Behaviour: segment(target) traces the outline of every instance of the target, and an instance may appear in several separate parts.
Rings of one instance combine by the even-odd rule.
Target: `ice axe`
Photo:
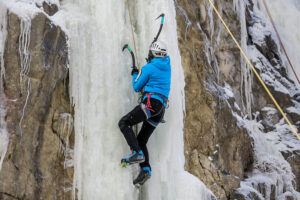
[[[150,46],[157,41],[159,37],[163,27],[164,19],[165,15],[163,12],[161,15],[156,18],[157,19],[161,18],[161,24],[158,32],[156,36]],[[150,51],[149,50],[148,57],[147,59],[146,57],[147,64],[149,61],[150,63],[153,58],[152,52]]]
[[[156,18],[157,19],[159,19],[161,16],[161,24],[158,32],[152,43],[152,44],[157,41],[163,27],[164,19],[165,15],[163,12],[161,15]]]
[[[132,68],[137,68],[135,64],[135,58],[134,54],[132,50],[128,44],[125,44],[122,49],[123,52],[126,48],[128,51],[129,51],[132,57],[132,64],[133,64]]]

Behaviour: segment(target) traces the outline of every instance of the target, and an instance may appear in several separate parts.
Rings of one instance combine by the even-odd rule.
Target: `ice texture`
[[[162,13],[166,15],[163,29],[159,39],[164,40],[168,45],[172,68],[172,82],[169,108],[166,112],[165,119],[167,123],[159,125],[149,140],[148,145],[152,170],[152,177],[143,187],[141,191],[137,190],[131,183],[139,171],[138,167],[130,167],[126,169],[120,167],[120,159],[130,154],[130,150],[118,126],[119,119],[137,105],[138,94],[134,93],[131,84],[131,58],[127,51],[120,51],[124,44],[128,43],[134,51],[133,39],[126,1],[113,0],[109,1],[99,0],[89,0],[84,2],[77,0],[64,0],[61,5],[61,10],[54,16],[58,21],[62,21],[70,36],[70,76],[72,101],[75,107],[75,139],[74,162],[75,173],[74,178],[74,195],[81,199],[143,199],[147,200],[162,199],[197,199],[209,200],[212,194],[199,179],[184,170],[183,114],[185,106],[184,97],[184,77],[179,50],[178,51],[174,1],[170,0],[146,1],[129,1],[137,47],[139,64],[145,64],[144,58],[148,53],[148,49],[160,26],[160,20],[154,19]]]

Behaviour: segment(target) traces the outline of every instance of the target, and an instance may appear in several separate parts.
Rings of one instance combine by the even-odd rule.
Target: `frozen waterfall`
[[[64,0],[62,10],[54,17],[65,21],[65,29],[69,32],[71,53],[70,61],[71,93],[75,107],[75,159],[74,194],[80,199],[175,199],[210,199],[211,193],[201,181],[184,170],[183,127],[183,117],[185,104],[184,99],[184,77],[179,50],[178,50],[174,2],[170,0],[161,0],[129,1],[133,21],[139,64],[144,65],[149,46],[158,30],[160,21],[154,19],[162,13],[166,13],[166,19],[163,31],[160,37],[164,39],[168,45],[172,68],[172,83],[170,97],[170,106],[165,115],[166,123],[159,126],[150,139],[148,145],[152,167],[152,177],[139,192],[133,185],[132,181],[139,169],[137,167],[121,168],[119,164],[122,157],[130,153],[129,149],[118,127],[118,120],[136,105],[138,95],[134,93],[131,84],[130,68],[131,64],[130,56],[126,52],[122,54],[121,47],[127,42],[133,47],[129,16],[126,1],[116,0],[105,1],[101,0],[89,0],[84,2],[77,0]]]
[[[128,52],[121,52],[122,46],[127,43],[133,48],[133,40],[126,1],[122,0],[44,0],[58,5],[61,9],[53,16],[47,16],[62,27],[69,37],[70,57],[70,86],[72,102],[75,107],[75,116],[74,123],[75,129],[74,170],[73,198],[85,200],[102,199],[120,200],[125,199],[136,200],[140,199],[147,200],[180,200],[184,199],[193,200],[210,200],[213,195],[200,180],[184,170],[184,161],[183,120],[185,111],[184,82],[184,77],[177,40],[176,21],[176,14],[173,0],[129,0],[137,49],[135,53],[141,66],[145,64],[145,58],[148,52],[148,47],[156,34],[161,21],[154,19],[162,13],[166,14],[164,27],[160,38],[165,40],[168,45],[172,68],[172,81],[170,97],[170,106],[166,113],[165,119],[168,123],[162,124],[155,130],[148,144],[152,169],[152,178],[139,190],[133,186],[132,181],[138,173],[138,167],[132,166],[125,169],[120,167],[120,159],[130,153],[129,149],[118,127],[118,122],[121,117],[132,109],[137,103],[138,94],[133,92],[130,73],[131,59]],[[281,150],[290,146],[299,148],[298,144],[287,135],[288,129],[283,120],[276,124],[275,129],[267,134],[263,133],[261,123],[255,118],[250,120],[237,117],[248,131],[254,141],[255,160],[254,169],[247,179],[241,182],[240,193],[247,195],[253,192],[263,199],[258,190],[262,183],[266,192],[266,199],[270,198],[272,187],[275,182],[277,199],[282,199],[290,195],[300,198],[300,194],[294,190],[293,185],[294,176],[290,166],[281,154]],[[0,168],[7,150],[9,136],[5,120],[7,99],[3,93],[2,80],[5,75],[4,61],[3,56],[7,34],[6,29],[6,17],[7,7],[21,18],[20,59],[22,63],[22,73],[26,74],[29,70],[30,62],[25,52],[29,43],[30,21],[36,13],[40,11],[35,4],[41,4],[43,0],[0,0],[0,137]],[[298,75],[300,77],[300,59],[298,55],[300,38],[300,29],[298,23],[300,15],[300,1],[291,1],[269,0],[268,5],[280,35]],[[249,50],[246,41],[246,32],[245,7],[247,0],[235,0],[234,5],[241,21],[241,42],[244,49]],[[250,114],[252,99],[251,93],[252,83],[252,76],[249,68],[242,68],[242,73],[245,89],[242,93],[246,96],[245,106]],[[214,21],[211,7],[207,12],[211,21],[211,29],[214,33]],[[260,0],[253,0],[259,12],[264,11],[263,5]],[[288,138],[283,141],[277,142],[277,138],[282,135]],[[286,67],[297,85],[297,83],[286,61]],[[264,107],[267,112],[275,112],[272,108]],[[207,48],[209,48],[209,38],[207,38]],[[248,66],[242,61],[242,67]]]

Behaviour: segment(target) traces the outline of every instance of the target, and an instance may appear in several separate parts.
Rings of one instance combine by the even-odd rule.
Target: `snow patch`
[[[300,115],[300,103],[294,100],[291,101],[294,103],[294,106],[292,106],[288,108],[287,109],[288,112],[290,113],[294,113],[298,115]]]
[[[31,20],[33,18],[40,12],[41,12],[41,9],[39,9],[34,1],[28,1],[8,0],[10,1],[4,0],[0,0],[9,10],[11,12],[12,12],[25,21]]]
[[[230,98],[234,98],[234,93],[233,93],[231,88],[229,84],[225,83],[225,87],[223,87],[224,90],[226,95]]]

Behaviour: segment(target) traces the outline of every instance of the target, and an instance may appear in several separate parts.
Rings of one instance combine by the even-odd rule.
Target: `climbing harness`
[[[288,124],[299,140],[300,140],[300,136],[298,134],[296,130],[291,123],[273,96],[265,84],[256,70],[252,64],[250,60],[235,38],[230,30],[226,24],[218,11],[211,0],[209,0],[209,1],[217,15],[223,24],[230,35],[241,52],[244,57],[246,61],[252,69],[254,73],[257,77],[264,88],[272,100],[275,105],[282,115]]]
[[[144,101],[143,100],[146,96],[147,100],[146,104],[145,104],[141,102],[140,103],[141,108],[145,113],[148,119],[151,117],[154,117],[158,115],[162,112],[165,112],[165,108],[166,110],[168,107],[168,101],[169,101],[165,96],[158,93],[153,92],[149,93],[146,93],[146,91],[140,99],[140,101]],[[151,112],[156,112],[154,111],[156,110],[152,109],[151,102],[151,96],[154,95],[159,96],[162,100],[163,98],[163,104],[161,108],[158,112],[153,115],[152,116]],[[167,122],[162,118],[158,121],[162,123],[163,123]],[[157,125],[158,124],[154,125],[157,126]],[[163,114],[162,116],[164,116]]]
[[[147,103],[145,107],[144,106],[143,110],[148,109],[150,111],[155,112],[155,110],[153,110],[151,105],[150,98],[152,94],[153,93],[146,93],[147,99]]]
[[[275,24],[272,17],[267,5],[266,1],[264,0],[263,1],[263,3],[266,9],[268,15],[272,24],[273,28],[274,29],[280,43],[280,47],[281,46],[286,57],[290,66],[291,66],[293,72],[299,84],[300,84],[300,81],[296,73],[294,68],[288,55],[284,45],[279,34],[279,32],[278,32]]]
[[[138,101],[138,103],[141,103],[144,99],[145,96],[150,99],[151,95],[155,95],[159,97],[163,100],[163,104],[166,109],[169,107],[169,100],[165,96],[155,92],[151,92],[151,93],[144,92],[143,94]]]

